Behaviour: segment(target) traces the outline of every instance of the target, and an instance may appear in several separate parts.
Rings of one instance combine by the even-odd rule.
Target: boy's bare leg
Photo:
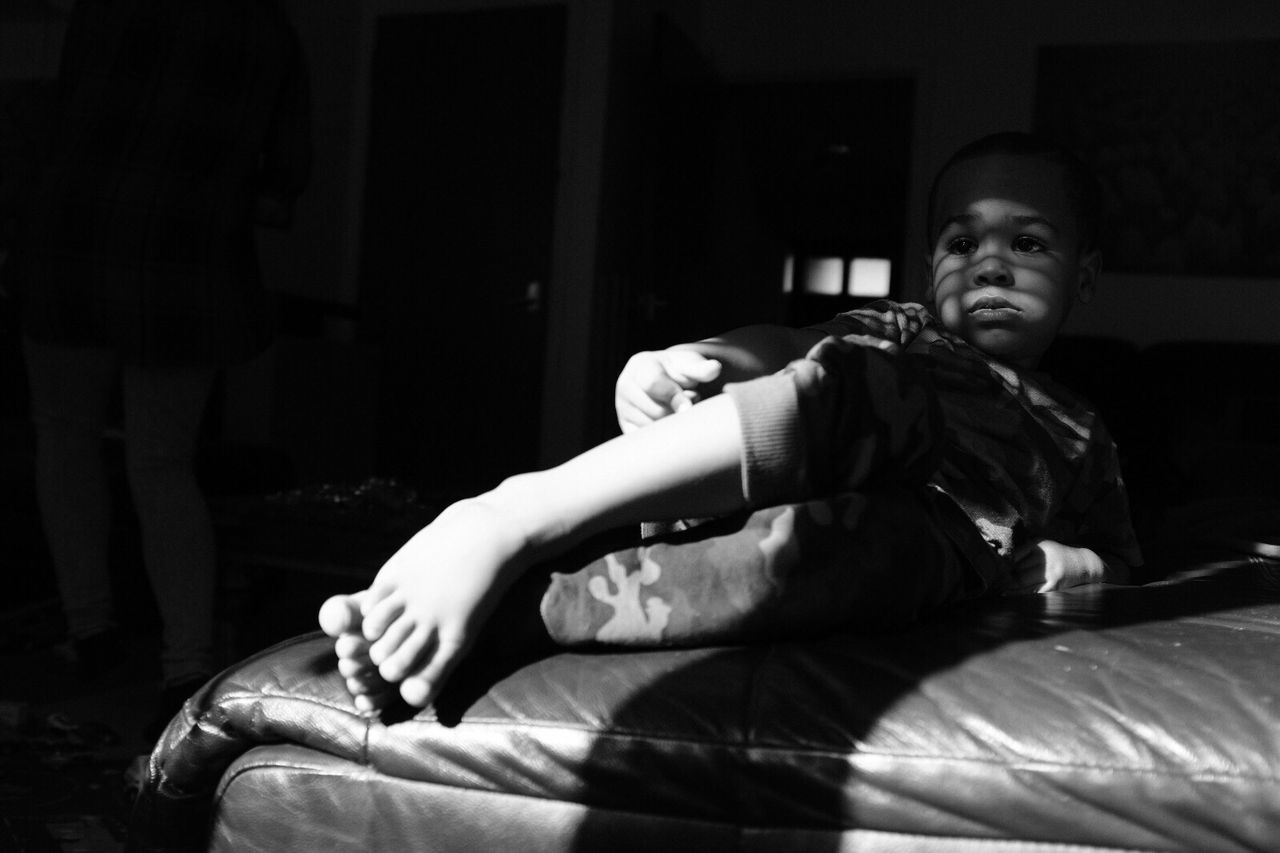
[[[667,419],[632,435],[607,442],[550,470],[513,477],[489,493],[451,505],[389,559],[358,603],[368,659],[383,680],[398,686],[402,697],[413,706],[426,706],[473,643],[481,627],[511,586],[530,566],[564,552],[597,533],[669,513],[680,516],[716,515],[737,510],[744,504],[741,481],[741,432],[736,409],[727,398],[714,398],[696,406],[677,419]],[[356,641],[344,640],[342,654],[358,688],[373,696],[376,682],[360,671],[366,649]],[[331,627],[342,638],[353,620],[348,602],[345,616],[339,603]]]

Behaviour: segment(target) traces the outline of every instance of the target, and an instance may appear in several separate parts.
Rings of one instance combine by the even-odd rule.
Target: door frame
[[[590,386],[592,364],[591,349],[597,288],[597,248],[611,56],[613,52],[614,3],[610,0],[436,0],[364,0],[360,15],[358,72],[347,175],[353,203],[346,206],[344,273],[350,293],[358,295],[362,228],[362,204],[371,107],[370,91],[374,46],[378,18],[387,15],[469,11],[554,5],[567,7],[558,185],[556,192],[550,275],[546,291],[547,335],[540,421],[539,466],[556,464],[586,448],[589,399],[581,390]]]

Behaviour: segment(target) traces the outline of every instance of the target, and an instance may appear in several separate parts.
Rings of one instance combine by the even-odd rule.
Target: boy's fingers
[[[694,390],[698,385],[715,379],[721,372],[721,363],[691,350],[663,350],[638,353],[630,358],[615,384],[615,412],[623,432],[633,431],[688,407],[700,397]]]
[[[659,419],[671,413],[665,402],[681,391],[681,387],[669,379],[663,378],[646,385],[630,381],[620,382],[616,394],[615,404],[618,408],[629,407],[651,420]]]
[[[695,392],[690,390],[683,390],[672,397],[670,405],[673,413],[679,413],[691,407],[699,399],[699,395]]]
[[[620,406],[618,412],[618,423],[624,433],[644,428],[653,423],[655,419],[644,414],[634,407],[626,406]]]
[[[693,350],[670,349],[659,353],[659,361],[668,376],[683,388],[691,388],[699,384],[711,381],[718,377],[722,369],[720,361],[708,358]]]

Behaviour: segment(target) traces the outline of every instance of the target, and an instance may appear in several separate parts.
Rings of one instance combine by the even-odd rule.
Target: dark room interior
[[[1091,614],[1071,596],[1015,604],[971,631],[944,623],[892,650],[885,641],[833,655],[877,686],[840,706],[848,718],[771,728],[728,713],[695,718],[734,668],[755,673],[753,708],[789,702],[778,659],[805,673],[795,695],[818,706],[840,692],[789,649],[767,660],[690,652],[676,664],[648,663],[643,678],[670,685],[672,709],[644,694],[611,719],[623,731],[645,731],[656,717],[695,752],[718,724],[742,739],[733,760],[795,740],[826,756],[817,776],[851,773],[842,790],[784,767],[751,795],[681,799],[674,784],[655,784],[654,814],[607,792],[626,773],[673,773],[636,741],[543,744],[548,761],[587,761],[580,776],[531,777],[504,789],[484,774],[505,760],[477,735],[475,767],[426,734],[421,742],[456,761],[436,777],[406,757],[405,779],[482,789],[476,808],[500,810],[499,796],[525,796],[543,805],[473,848],[461,832],[423,850],[510,849],[528,831],[532,849],[627,849],[687,834],[712,850],[1069,849],[1262,850],[1258,838],[1280,843],[1280,585],[1280,252],[1280,6],[1269,0],[1171,0],[1153,17],[1148,4],[1087,0],[1069,4],[865,0],[282,0],[308,61],[314,165],[289,227],[257,232],[258,259],[271,300],[276,337],[262,354],[219,372],[203,423],[196,466],[215,518],[219,552],[216,652],[224,667],[311,630],[326,597],[364,587],[394,550],[451,501],[490,488],[512,473],[549,467],[617,434],[613,382],[629,356],[758,322],[804,327],[879,298],[921,302],[927,285],[925,201],[931,176],[959,144],[997,130],[1044,131],[1075,147],[1105,181],[1111,235],[1095,300],[1075,310],[1043,367],[1100,407],[1117,441],[1151,572]],[[64,628],[37,505],[17,300],[3,266],[17,231],[0,221],[0,568],[8,586],[0,628],[0,849],[124,851],[131,800],[143,784],[159,628],[134,529],[118,428],[103,436],[116,504],[110,563],[128,654],[110,676],[86,684],[57,664]],[[1177,687],[1244,698],[1252,760],[1205,743],[1142,742],[1137,761],[1187,752],[1221,787],[1170,793],[1138,773],[1133,799],[1159,801],[1151,820],[1090,804],[1097,834],[1074,836],[1052,806],[1051,780],[1023,816],[985,819],[964,794],[966,768],[937,799],[877,778],[876,750],[934,748],[900,722],[964,715],[985,689],[1020,698],[1038,665],[1024,641],[1077,661],[1074,679],[1114,652]],[[4,0],[0,12],[0,197],[5,212],[46,128],[70,0]],[[1252,684],[1206,663],[1198,678],[1153,657],[1159,643],[1180,644],[1181,619],[1241,631],[1270,648],[1270,667],[1255,653]],[[1251,598],[1222,583],[1140,599],[1137,585],[1204,573],[1218,563],[1270,571],[1268,591]],[[535,730],[509,681],[488,693],[480,676],[449,726],[474,714]],[[765,813],[806,790],[815,800],[779,818],[814,834],[717,833],[755,805]],[[379,838],[377,786],[341,806],[361,814],[341,849],[360,849],[361,829]],[[1095,618],[1148,634],[1126,646],[1080,639]],[[1007,707],[943,746],[998,742]],[[585,655],[577,688],[614,690],[604,659]],[[1218,819],[1172,819],[1179,797],[1225,810]],[[954,672],[972,657],[1021,670],[1012,687],[989,662],[964,683]],[[896,836],[973,840],[974,846],[891,847]],[[1030,751],[990,759],[1030,770],[1056,758]],[[683,784],[715,789],[718,769],[711,757]],[[561,846],[531,827],[575,825],[577,840]],[[1200,532],[1229,551],[1189,554],[1185,543]],[[234,815],[207,849],[238,849]],[[441,821],[470,805],[426,798]],[[1160,727],[1187,708],[1146,708]],[[1002,617],[1014,625],[1015,642],[996,648]],[[284,816],[258,843],[289,837]],[[910,689],[938,676],[937,694]],[[572,733],[598,724],[585,710]],[[843,764],[850,742],[868,747]]]

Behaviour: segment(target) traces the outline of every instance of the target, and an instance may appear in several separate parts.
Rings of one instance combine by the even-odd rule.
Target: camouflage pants
[[[554,642],[567,646],[601,643],[640,646],[703,645],[766,639],[795,639],[841,631],[874,631],[909,623],[937,607],[972,594],[973,574],[934,520],[926,499],[916,490],[901,488],[767,508],[642,541],[636,546],[608,553],[574,570],[554,572],[541,602],[542,621]]]

